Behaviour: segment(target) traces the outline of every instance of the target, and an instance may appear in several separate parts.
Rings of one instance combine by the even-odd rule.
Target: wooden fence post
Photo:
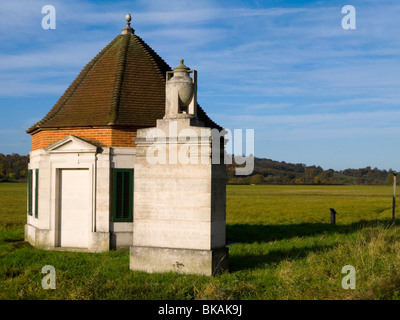
[[[396,192],[397,176],[396,178],[397,174],[396,172],[393,172],[393,200],[392,223],[395,224],[395,220],[396,202]]]
[[[331,224],[334,225],[335,225],[336,221],[336,220],[335,218],[337,213],[336,212],[333,208],[330,208],[331,214]]]

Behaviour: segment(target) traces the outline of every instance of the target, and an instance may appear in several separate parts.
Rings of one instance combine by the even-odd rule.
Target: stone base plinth
[[[152,273],[157,272],[167,272],[172,271],[189,274],[197,274],[211,276],[227,271],[228,267],[228,248],[225,247],[212,250],[181,249],[175,248],[145,247],[139,246],[132,246],[130,249],[130,269]]]
[[[60,247],[57,243],[54,233],[50,230],[44,229],[40,229],[35,226],[29,224],[25,224],[25,241],[29,242],[33,246],[41,249],[48,250],[60,251],[83,252],[106,252],[110,250],[110,232],[89,232],[89,239],[88,243],[86,247]]]

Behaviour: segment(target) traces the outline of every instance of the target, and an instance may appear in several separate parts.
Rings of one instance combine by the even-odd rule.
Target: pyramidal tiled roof
[[[61,128],[66,127],[101,127],[105,126],[131,128],[135,129],[156,126],[156,119],[162,119],[165,113],[165,84],[166,72],[171,70],[170,66],[138,36],[131,33],[119,35],[112,41],[93,59],[88,63],[45,117],[26,131],[32,135],[39,129]],[[202,108],[198,105],[198,118],[208,127],[222,129],[208,117]]]

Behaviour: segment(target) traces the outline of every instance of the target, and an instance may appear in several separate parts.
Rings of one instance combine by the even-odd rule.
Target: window
[[[28,214],[31,215],[32,215],[32,170],[29,169],[28,172]]]
[[[39,169],[36,169],[35,172],[35,218],[38,218],[38,204],[39,182]]]
[[[113,221],[118,222],[133,222],[133,169],[113,169],[113,195],[112,199],[113,203]]]

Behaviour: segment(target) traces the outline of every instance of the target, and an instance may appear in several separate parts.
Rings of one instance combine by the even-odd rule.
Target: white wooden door
[[[90,181],[89,170],[67,169],[61,170],[59,179],[60,183],[59,195],[60,199],[59,214],[59,245],[65,247],[88,248],[88,242],[90,227],[89,223],[91,214]]]

